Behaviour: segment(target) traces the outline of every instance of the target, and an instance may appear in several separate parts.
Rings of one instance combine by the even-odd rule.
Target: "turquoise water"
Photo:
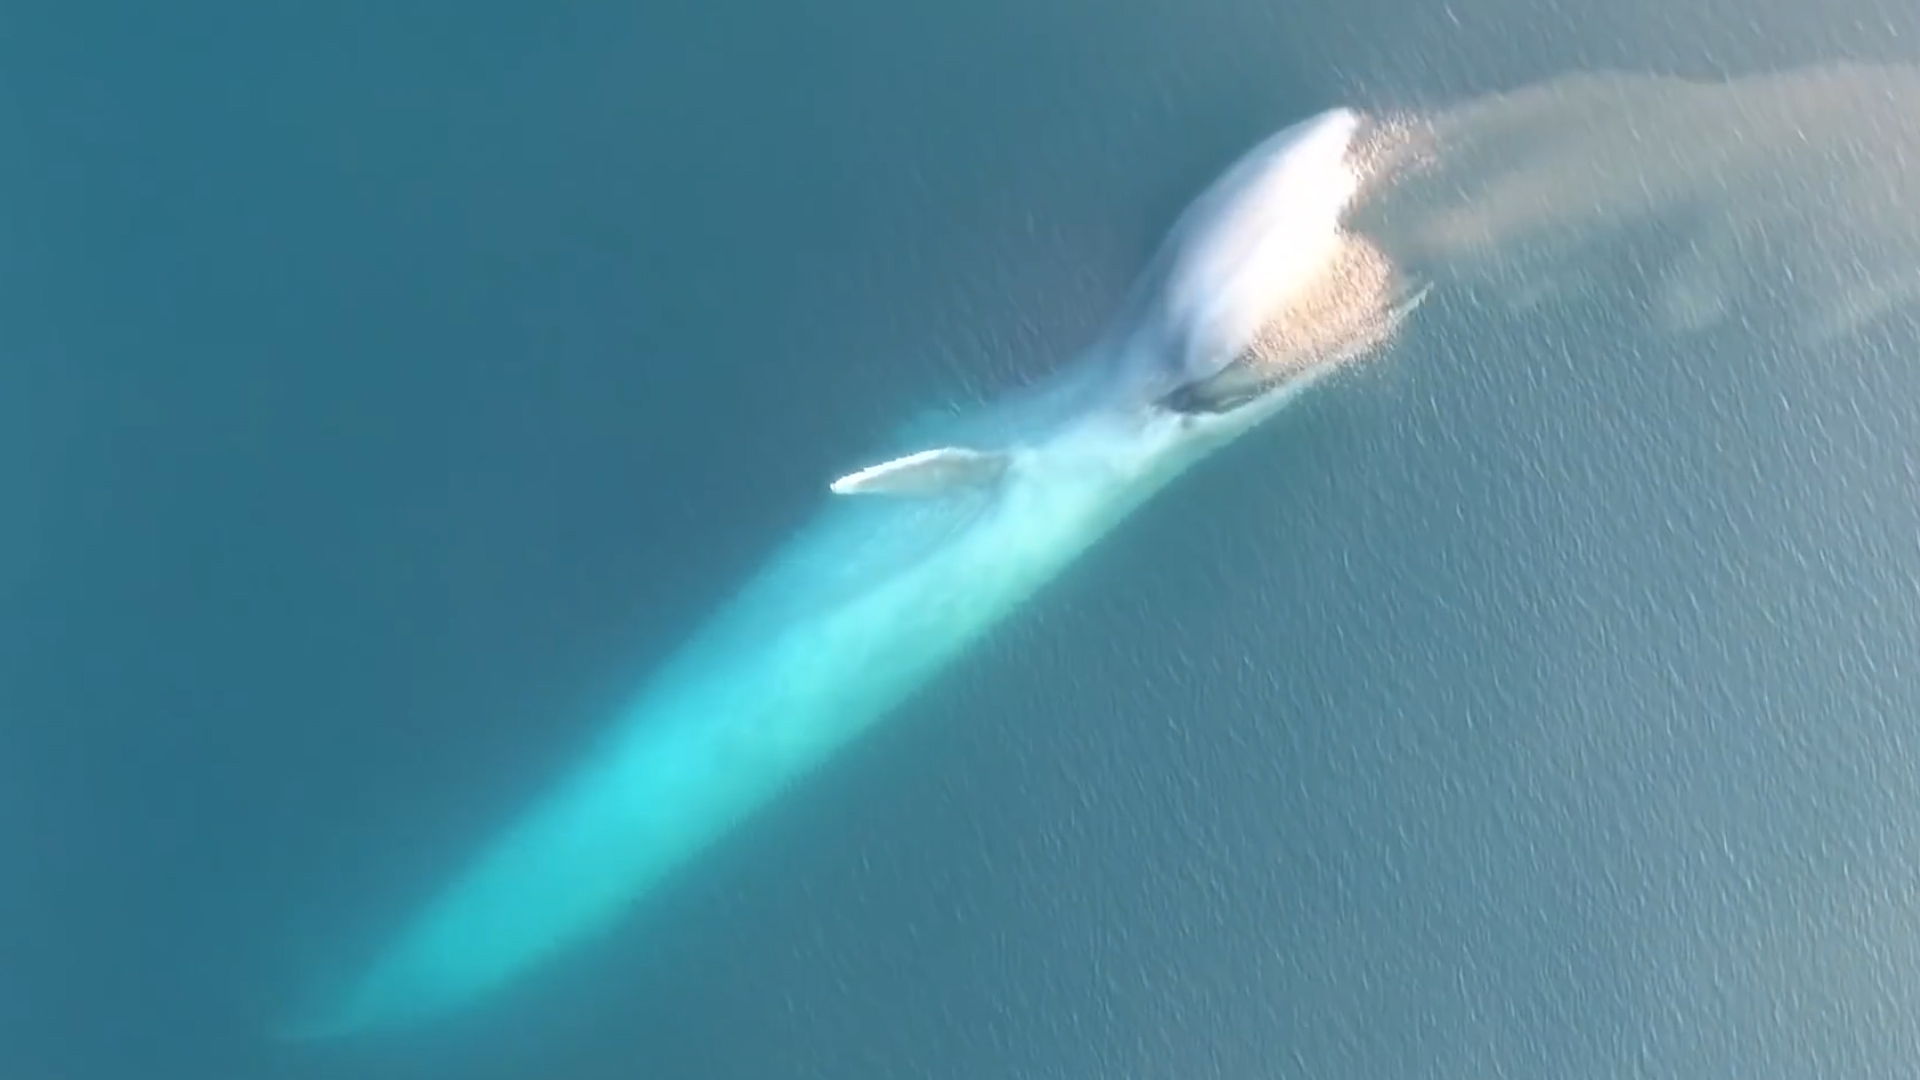
[[[1841,56],[1892,58],[1920,27],[1906,8],[1828,13],[1613,8],[1591,15],[1467,4],[1409,14],[1384,3],[1313,11],[1220,4],[426,8],[347,16],[268,6],[8,14],[0,86],[0,450],[12,524],[0,541],[0,851],[0,1077],[1399,1076],[1897,1076],[1913,1058],[1917,570],[1911,317],[1811,346],[1764,312],[1687,338],[1652,329],[1625,300],[1512,312],[1472,288],[1436,293],[1405,348],[1183,481],[938,689],[604,942],[494,1007],[404,1040],[322,1050],[272,1045],[267,1023],[316,981],[345,976],[400,915],[587,742],[636,678],[803,515],[820,487],[912,418],[1040,371],[1095,329],[1177,208],[1245,144],[1324,104],[1438,102],[1607,64],[1705,75]],[[1598,298],[1638,271],[1609,263]]]

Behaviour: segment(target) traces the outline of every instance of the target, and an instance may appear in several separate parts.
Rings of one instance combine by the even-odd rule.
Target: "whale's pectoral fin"
[[[943,447],[914,453],[865,468],[837,479],[829,486],[834,493],[844,495],[929,496],[986,486],[998,480],[1011,463],[1011,455],[1000,451],[982,451],[961,447]]]

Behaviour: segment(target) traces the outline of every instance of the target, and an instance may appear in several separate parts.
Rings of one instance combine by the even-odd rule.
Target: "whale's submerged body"
[[[1109,330],[1072,366],[1046,383],[957,423],[946,440],[836,480],[828,508],[786,546],[646,685],[585,762],[495,841],[433,901],[340,1003],[288,1029],[292,1035],[331,1035],[419,1020],[469,1004],[619,917],[637,898],[890,711],[1184,468],[1270,416],[1329,370],[1382,344],[1416,301],[1378,250],[1343,227],[1342,215],[1365,183],[1358,114],[1334,109],[1282,131],[1248,154],[1185,212]]]

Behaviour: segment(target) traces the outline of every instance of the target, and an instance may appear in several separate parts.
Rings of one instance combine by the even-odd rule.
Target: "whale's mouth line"
[[[1211,375],[1182,384],[1158,400],[1159,406],[1184,415],[1223,415],[1257,403],[1296,384],[1321,377],[1330,370],[1366,358],[1387,345],[1410,314],[1427,297],[1431,284],[1402,274],[1376,246],[1362,236],[1346,234],[1337,254],[1311,290],[1275,312],[1250,346]]]
[[[1335,355],[1294,369],[1281,376],[1265,377],[1244,375],[1234,370],[1233,365],[1211,379],[1186,384],[1161,397],[1155,405],[1185,417],[1222,417],[1261,403],[1298,385],[1316,380],[1366,350],[1355,349],[1351,354]]]
[[[1157,407],[1185,416],[1222,416],[1257,402],[1308,376],[1313,369],[1293,372],[1286,376],[1264,378],[1246,375],[1238,369],[1245,359],[1236,361],[1211,378],[1183,384],[1155,401]]]

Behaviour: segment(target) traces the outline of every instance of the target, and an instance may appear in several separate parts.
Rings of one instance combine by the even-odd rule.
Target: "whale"
[[[618,923],[650,892],[900,707],[1169,482],[1281,411],[1336,370],[1389,346],[1426,292],[1344,219],[1369,180],[1365,115],[1338,107],[1300,120],[1249,149],[1183,210],[1102,331],[1051,375],[945,422],[924,440],[823,484],[818,512],[770,556],[633,694],[571,769],[479,850],[341,992],[277,1029],[292,1039],[332,1038],[420,1023],[468,1008]]]

